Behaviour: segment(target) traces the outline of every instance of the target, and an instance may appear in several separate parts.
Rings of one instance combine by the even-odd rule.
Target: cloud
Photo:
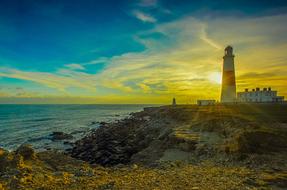
[[[250,72],[246,72],[248,73],[245,73],[237,77],[242,79],[257,78],[255,79],[262,78],[271,77],[275,76],[275,73],[268,72],[266,73]]]
[[[8,85],[4,85],[6,86],[2,88],[3,92],[0,91],[0,97],[37,97],[39,94],[37,92],[33,92],[25,89],[26,88],[20,87],[9,87]]]
[[[0,97],[7,97],[12,96],[10,94],[6,92],[1,92],[0,90]]]
[[[65,66],[68,68],[75,70],[85,70],[85,69],[82,65],[74,63],[70,64],[66,64]]]
[[[86,74],[69,70],[68,74],[64,72],[65,70],[60,71],[62,72],[55,73],[28,71],[23,71],[16,69],[7,68],[3,68],[1,69],[0,70],[0,76],[10,78],[22,79],[23,80],[30,81],[47,86],[47,87],[54,88],[62,92],[65,92],[67,88],[72,87],[76,87],[86,89],[93,91],[95,91],[95,85],[91,82],[93,81],[86,81],[84,77],[85,77]],[[74,77],[70,74],[74,72],[75,73],[75,77]],[[81,82],[83,78],[85,82]],[[81,76],[78,79],[77,76]]]
[[[148,14],[138,10],[134,10],[136,11],[133,11],[133,14],[135,17],[143,22],[153,23],[157,22],[157,19]]]
[[[218,50],[222,50],[223,48],[223,47],[207,36],[206,30],[206,26],[203,26],[202,29],[201,33],[200,38],[201,39],[211,46],[217,49]]]
[[[262,84],[269,86],[277,90],[283,95],[287,95],[286,87],[287,69],[286,61],[287,41],[286,37],[287,27],[284,25],[287,15],[276,15],[278,16],[259,17],[253,18],[219,17],[215,19],[200,19],[189,16],[169,22],[158,23],[151,29],[140,32],[134,37],[147,48],[141,52],[127,52],[121,55],[110,57],[101,57],[79,65],[106,63],[105,69],[96,74],[90,74],[76,66],[60,68],[54,73],[30,71],[22,71],[17,69],[5,68],[0,69],[0,76],[32,81],[66,93],[74,99],[75,94],[69,88],[78,88],[78,93],[84,89],[90,92],[91,96],[80,96],[92,102],[117,102],[125,103],[129,102],[144,103],[169,103],[171,98],[175,96],[179,102],[185,103],[190,101],[195,102],[198,98],[219,99],[220,85],[210,81],[210,73],[216,73],[221,72],[223,48],[230,43],[234,46],[236,74],[239,92],[245,88],[253,88]]]
[[[110,58],[108,67],[99,75],[106,80],[105,84],[108,85],[110,81],[117,81],[117,83],[127,84],[127,81],[143,81],[138,83],[139,89],[133,88],[133,92],[151,93],[166,96],[176,95],[179,96],[194,97],[219,98],[220,88],[219,84],[210,81],[210,73],[221,72],[223,49],[227,44],[233,44],[235,49],[235,60],[238,76],[239,90],[243,89],[241,74],[248,73],[249,67],[259,72],[266,72],[263,70],[273,70],[270,66],[280,62],[280,68],[284,70],[279,72],[274,70],[275,75],[260,76],[262,82],[264,81],[280,79],[280,84],[271,84],[283,93],[287,94],[286,90],[283,87],[283,78],[279,76],[287,72],[287,68],[282,67],[282,60],[287,60],[287,57],[284,52],[287,48],[285,44],[287,39],[283,38],[275,44],[277,48],[274,48],[274,41],[281,32],[285,32],[286,28],[282,24],[287,15],[281,15],[277,17],[245,18],[224,18],[213,20],[200,20],[193,17],[186,17],[169,23],[159,24],[153,29],[142,33],[138,38],[140,42],[146,45],[147,49],[139,53],[128,53],[118,56]],[[144,34],[152,34],[155,33],[160,33],[164,35],[165,39],[141,38]],[[250,75],[244,79],[245,85],[254,86],[257,76]],[[233,27],[237,28],[231,32],[225,29]],[[243,27],[244,33],[239,29]],[[271,31],[275,29],[278,32]],[[257,33],[261,33],[260,37]],[[160,84],[161,88],[157,88]]]

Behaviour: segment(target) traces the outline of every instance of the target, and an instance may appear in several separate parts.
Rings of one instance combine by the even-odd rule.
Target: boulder
[[[50,136],[52,137],[51,140],[54,141],[67,139],[71,139],[74,137],[70,134],[69,134],[62,132],[53,132]]]
[[[3,156],[7,155],[8,152],[4,149],[2,148],[0,148],[0,158],[5,157]]]
[[[19,155],[23,157],[25,159],[23,160],[28,160],[36,158],[36,155],[34,150],[31,145],[27,144],[24,144],[22,145],[17,149],[15,153],[17,154],[15,155]]]
[[[103,122],[98,123],[102,126],[104,126],[108,124],[109,123]]]

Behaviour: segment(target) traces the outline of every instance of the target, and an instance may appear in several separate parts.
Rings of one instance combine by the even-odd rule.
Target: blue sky
[[[10,61],[9,66],[13,65],[21,69],[34,69],[42,71],[51,71],[70,62],[86,62],[98,56],[111,56],[129,51],[138,51],[143,49],[142,45],[132,40],[132,34],[136,32],[142,27],[140,23],[135,22],[124,10],[125,5],[116,1],[102,3],[94,1],[29,1],[3,1],[1,8],[1,17],[3,34],[0,36],[1,40],[1,57]],[[124,42],[124,46],[118,47]]]
[[[259,52],[272,51],[277,47],[284,51],[287,42],[284,24],[287,10],[287,2],[283,0],[240,1],[206,0],[199,1],[181,0],[108,0],[104,1],[86,0],[1,0],[0,13],[0,97],[2,103],[9,103],[13,99],[34,99],[38,102],[37,98],[55,99],[70,98],[72,103],[78,98],[94,103],[113,102],[133,103],[166,101],[173,96],[179,96],[184,101],[192,101],[202,94],[206,94],[206,88],[214,92],[218,85],[205,81],[205,90],[195,89],[202,92],[197,94],[187,90],[188,86],[198,86],[194,81],[204,81],[220,72],[220,67],[205,65],[213,58],[219,65],[223,47],[228,44],[236,45],[239,53],[250,52],[257,48]],[[285,69],[286,57],[282,54],[266,56],[276,65],[283,65],[279,70]],[[210,72],[201,74],[202,68],[192,66],[200,64]],[[241,83],[242,88],[248,86],[262,84],[249,83],[245,81]],[[188,67],[195,72],[184,72],[173,68],[183,67],[185,71]],[[254,68],[242,67],[242,76]],[[255,64],[255,68],[262,73],[266,72],[262,66]],[[242,66],[248,65],[247,62],[257,58],[253,56],[248,60],[242,60]],[[236,29],[240,24],[244,27],[241,32],[233,29],[233,23]],[[164,61],[165,54],[172,55],[174,52],[174,57]],[[199,61],[201,57],[207,60],[204,64]],[[217,93],[212,93],[211,98],[217,98]],[[286,75],[282,73],[280,80],[284,80]],[[187,52],[198,47],[198,51]],[[282,85],[278,85],[278,89],[284,89]],[[172,81],[166,82],[168,77]],[[269,28],[274,25],[274,30]],[[204,55],[209,51],[210,55]],[[259,24],[254,27],[253,23]],[[182,55],[177,52],[186,53]]]

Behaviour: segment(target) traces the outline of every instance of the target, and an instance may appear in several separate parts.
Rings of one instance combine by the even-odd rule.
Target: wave
[[[47,121],[54,120],[57,118],[38,118],[36,119],[37,118],[33,119],[23,120],[23,122],[38,122]]]

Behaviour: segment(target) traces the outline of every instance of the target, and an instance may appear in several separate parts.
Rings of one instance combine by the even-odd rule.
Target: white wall
[[[241,92],[237,93],[237,100],[240,102],[272,102],[274,97],[275,99],[277,96],[277,91],[271,91],[265,90],[267,91],[260,90],[262,91],[255,91]]]

